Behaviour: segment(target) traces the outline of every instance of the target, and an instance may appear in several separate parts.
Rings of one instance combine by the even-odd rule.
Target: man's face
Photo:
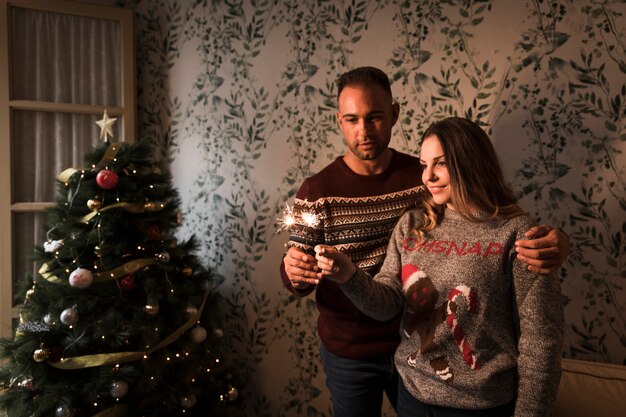
[[[345,87],[339,97],[339,110],[336,115],[341,130],[344,136],[351,154],[361,161],[372,161],[380,157],[387,148],[391,138],[391,131],[398,118],[399,106],[392,103],[391,97],[378,85],[366,87]]]

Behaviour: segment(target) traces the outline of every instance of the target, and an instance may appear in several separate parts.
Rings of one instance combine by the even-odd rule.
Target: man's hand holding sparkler
[[[319,283],[317,260],[312,256],[295,247],[290,247],[285,255],[283,259],[284,268],[291,285],[298,290],[303,290],[307,288],[312,284],[315,285]],[[290,230],[295,228],[313,229],[317,228],[320,221],[314,210],[295,210],[287,204],[285,209],[282,213],[281,217],[277,219],[277,231]]]
[[[312,284],[318,284],[319,282],[317,261],[314,257],[301,251],[294,247],[290,247],[283,260],[285,271],[293,287],[297,289],[304,289],[308,287]]]

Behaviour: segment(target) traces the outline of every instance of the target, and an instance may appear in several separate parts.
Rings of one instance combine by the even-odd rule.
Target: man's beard
[[[374,160],[381,156],[384,152],[386,148],[382,146],[379,142],[375,141],[376,142],[367,142],[375,145],[370,149],[365,151],[360,149],[358,145],[354,146],[350,146],[350,150],[355,156],[361,160]]]

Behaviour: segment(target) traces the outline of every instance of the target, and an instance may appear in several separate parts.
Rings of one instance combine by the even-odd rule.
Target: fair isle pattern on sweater
[[[398,219],[407,208],[414,205],[421,187],[415,187],[395,192],[381,195],[366,197],[325,197],[312,201],[295,198],[293,209],[296,223],[292,226],[288,245],[296,247],[311,254],[315,245],[321,243],[332,246],[348,255],[357,266],[366,271],[377,269],[383,262],[390,234]],[[318,222],[313,228],[302,219],[307,215],[313,215]]]

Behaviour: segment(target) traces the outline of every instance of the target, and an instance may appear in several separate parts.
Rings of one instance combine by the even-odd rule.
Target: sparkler
[[[281,216],[277,219],[278,223],[278,227],[277,232],[279,232],[291,229],[294,225],[298,224],[300,219],[300,223],[308,227],[313,228],[317,227],[320,221],[318,215],[311,211],[302,212],[299,217],[293,212],[293,208],[286,204],[286,207]]]
[[[278,223],[278,227],[277,232],[288,230],[296,223],[296,219],[293,213],[293,209],[286,203],[286,207],[282,214],[280,218],[277,219]]]
[[[311,228],[315,228],[319,223],[319,219],[317,215],[315,213],[311,212],[304,212],[301,217],[306,226],[307,226]]]

